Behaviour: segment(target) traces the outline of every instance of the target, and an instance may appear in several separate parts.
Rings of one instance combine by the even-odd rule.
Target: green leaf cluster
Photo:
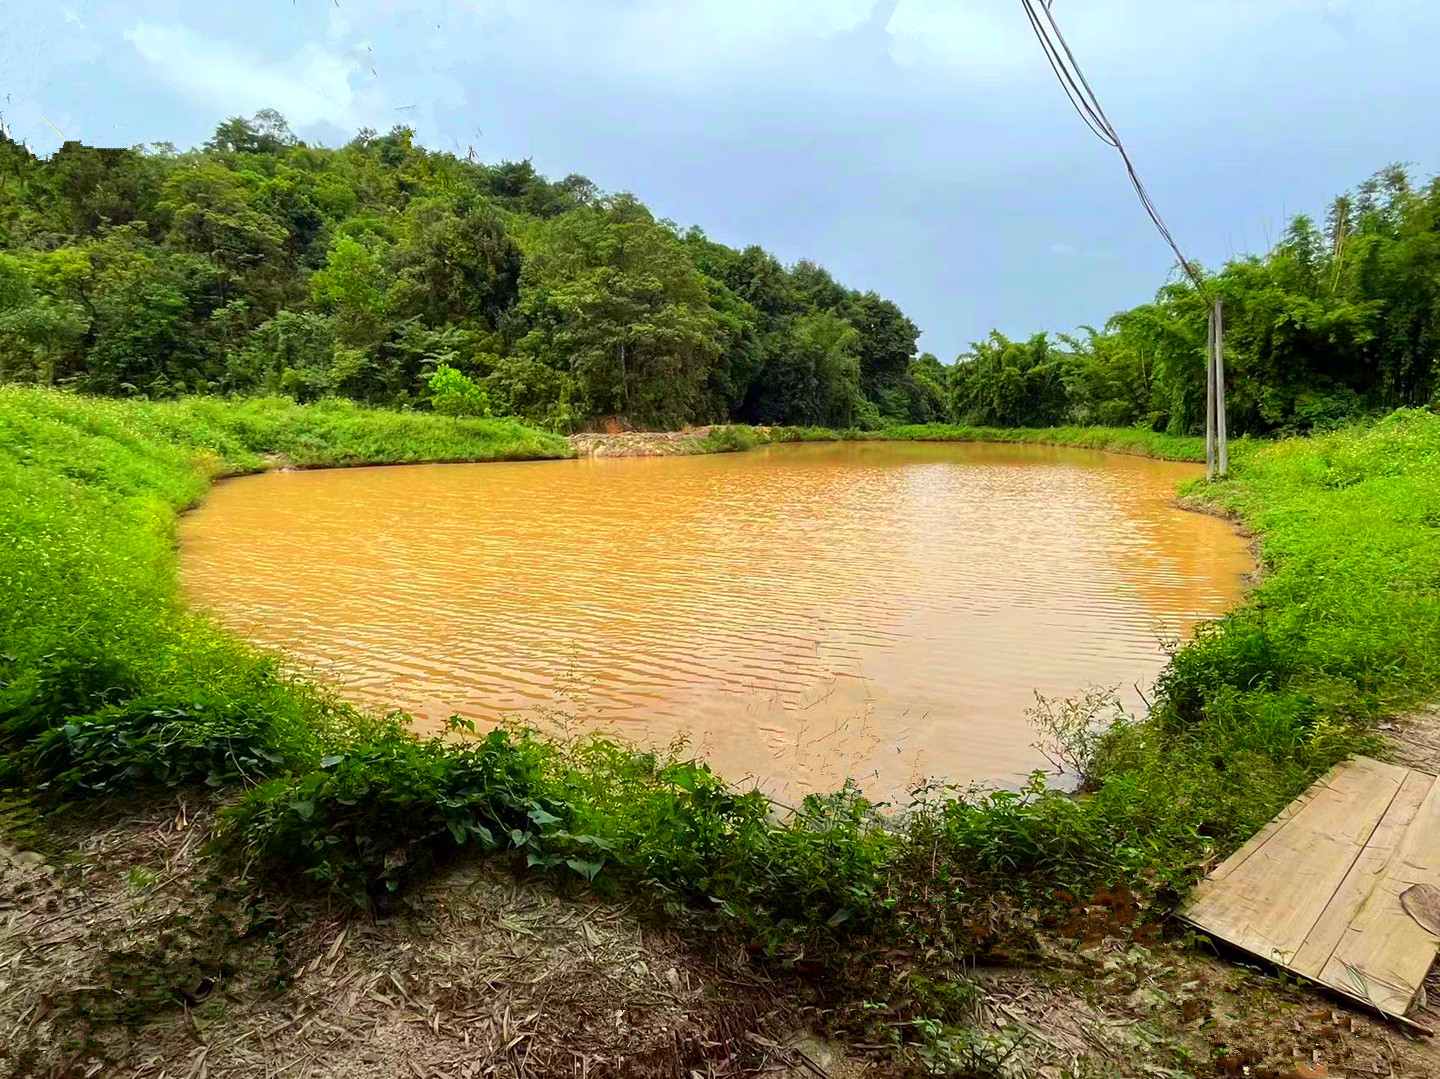
[[[484,417],[490,415],[490,406],[488,396],[473,380],[445,364],[441,364],[430,378],[428,383],[431,396],[431,405],[434,411],[443,415]]]
[[[536,743],[496,731],[475,742],[460,744],[411,737],[397,727],[374,740],[365,740],[323,757],[315,770],[298,776],[277,778],[250,790],[238,806],[226,812],[220,841],[263,876],[280,879],[301,877],[345,895],[362,907],[432,871],[435,865],[464,848],[490,853],[507,849],[525,854],[531,866],[566,865],[590,879],[600,871],[603,851],[566,831],[570,808],[551,796],[546,781],[546,749]],[[593,855],[583,860],[576,851]]]

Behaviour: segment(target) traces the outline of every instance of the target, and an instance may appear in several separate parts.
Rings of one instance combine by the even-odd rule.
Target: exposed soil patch
[[[1376,1076],[1416,1079],[1440,1074],[1440,1057],[1430,1039],[1414,1039],[1397,1028],[1315,990],[1288,985],[1265,973],[1167,944],[1154,951],[1111,943],[1081,952],[1054,949],[1047,970],[977,970],[988,994],[980,1009],[983,1026],[1011,1051],[1009,1074],[1057,1079],[1069,1075],[1194,1076],[1203,1079],[1305,1079]]]
[[[118,819],[73,837],[77,846],[64,863],[5,846],[0,861],[0,1074],[35,1076],[384,1076],[656,1076],[782,1074],[820,1058],[844,1059],[830,1044],[795,1034],[796,1011],[781,988],[738,958],[733,965],[648,926],[621,903],[608,903],[587,892],[562,897],[542,881],[520,881],[496,863],[455,867],[389,917],[337,917],[319,904],[304,906],[229,893],[196,859],[214,812],[191,798]]]
[[[647,432],[583,433],[571,435],[569,440],[579,456],[595,458],[624,457],[655,457],[692,455],[703,451],[699,444],[714,430],[710,425],[686,430],[669,432]]]
[[[1432,704],[1384,725],[1380,729],[1385,732],[1391,745],[1390,759],[1397,763],[1429,774],[1440,775],[1440,705]]]

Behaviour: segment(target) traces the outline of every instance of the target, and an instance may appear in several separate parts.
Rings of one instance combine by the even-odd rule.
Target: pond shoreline
[[[252,641],[292,659],[290,670],[317,672],[360,707],[414,711],[417,731],[436,732],[454,710],[488,727],[510,715],[541,723],[548,709],[568,710],[641,747],[687,740],[720,775],[748,778],[782,803],[861,777],[868,796],[904,803],[917,776],[1014,787],[1045,764],[1025,716],[1039,694],[1065,697],[1090,684],[1117,685],[1126,710],[1137,709],[1166,659],[1156,635],[1188,639],[1195,625],[1238,606],[1253,563],[1233,529],[1214,516],[1180,511],[1174,490],[1202,470],[1193,465],[1047,445],[825,441],[734,454],[612,460],[546,468],[431,467],[277,474],[214,490],[181,530],[181,572],[187,598]],[[397,625],[391,611],[415,612]]]
[[[803,442],[907,442],[1029,444],[1086,449],[1179,462],[1204,462],[1205,439],[1194,436],[1175,436],[1137,428],[1004,429],[956,425],[901,426],[871,430],[718,424],[675,431],[578,432],[568,437],[576,455],[588,458],[673,456],[744,451],[757,446]],[[1231,454],[1243,458],[1252,446],[1248,439],[1233,440]]]
[[[474,893],[425,878],[438,863],[476,864],[449,835],[487,821],[496,804],[446,786],[435,801],[385,777],[398,761],[429,785],[529,750],[507,746],[471,759],[397,740],[185,613],[174,589],[173,521],[219,475],[275,468],[277,452],[300,467],[570,456],[568,443],[515,425],[292,403],[99,401],[46,391],[0,390],[0,479],[26,496],[0,501],[0,647],[7,719],[7,847],[0,849],[0,890],[12,913],[0,932],[0,955],[18,975],[0,1001],[0,1029],[21,1072],[179,1056],[196,1072],[232,1053],[236,1074],[263,1074],[331,1050],[304,1030],[347,1044],[346,1067],[391,1075],[409,1059],[450,1067],[465,1022],[486,1065],[512,1066],[517,1046],[539,1045],[537,1074],[565,1074],[575,1045],[624,1075],[673,1074],[675,1060],[736,1059],[742,1044],[784,1045],[797,1008],[840,1037],[843,1052],[878,1075],[910,1074],[926,1059],[1007,1060],[1062,1069],[1081,1056],[1131,1070],[1212,1068],[1240,1050],[1256,1065],[1286,1062],[1295,1046],[1370,1071],[1393,1059],[1399,1074],[1434,1075],[1436,1060],[1337,1004],[1345,1023],[1304,1018],[1326,998],[1237,972],[1156,935],[1165,912],[1209,860],[1233,848],[1338,756],[1377,747],[1376,723],[1421,702],[1440,682],[1429,581],[1438,561],[1428,508],[1440,504],[1440,419],[1421,412],[1239,454],[1232,479],[1192,490],[1190,498],[1263,536],[1269,575],[1247,603],[1171,660],[1163,714],[1108,741],[1083,800],[1045,794],[953,796],[899,837],[877,834],[845,801],[822,801],[801,823],[732,827],[733,797],[697,771],[636,772],[630,758],[613,758],[609,773],[561,759],[531,776],[538,821],[571,815],[570,830],[534,852],[548,873],[498,879],[486,925],[504,928],[479,982],[457,997],[436,989],[430,930],[395,917],[446,911]],[[598,950],[582,979],[623,982],[616,1006],[638,1016],[658,992],[683,1004],[656,1028],[634,1022],[566,1026],[541,999],[489,1017],[465,1006],[514,974],[507,958],[564,923],[556,948]],[[229,861],[196,860],[216,811],[233,812],[239,790],[268,773],[277,777],[242,796],[241,837],[261,864],[303,853],[293,837],[329,837],[357,852],[354,812],[369,813],[383,834],[415,837],[331,878],[378,874],[380,891],[295,895],[308,870],[290,868],[260,888]],[[887,433],[901,440],[1032,442],[1194,460],[1195,445],[1141,432],[996,432],[933,428]],[[656,981],[606,952],[610,933],[571,921],[625,918],[617,940],[670,932],[703,960],[664,959]],[[575,839],[611,844],[616,899],[597,913],[556,913],[595,868]],[[32,743],[15,741],[41,689],[58,683],[82,697]],[[346,968],[347,943],[365,940],[402,964]],[[752,1009],[705,1009],[737,982]],[[363,803],[330,782],[338,767],[366,785]],[[705,434],[712,450],[743,450],[744,435]],[[389,900],[384,880],[414,881],[413,900]],[[258,748],[239,776],[224,769],[258,738]],[[332,904],[360,901],[369,913],[336,918]],[[1138,1027],[1147,1038],[1108,1040],[1105,1032]],[[496,860],[524,873],[525,850]],[[150,739],[155,727],[192,735]],[[208,1062],[195,1030],[218,1050]],[[1300,1006],[1273,1024],[1277,1004]],[[365,1031],[392,1030],[378,1046]]]

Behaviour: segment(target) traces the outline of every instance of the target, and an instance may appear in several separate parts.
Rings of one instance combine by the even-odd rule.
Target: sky
[[[1116,154],[1083,128],[1043,59],[1018,0],[249,0],[140,0],[0,0],[0,116],[13,137],[48,155],[66,138],[96,145],[203,142],[223,118],[275,107],[308,142],[340,146],[361,127],[413,126],[422,144],[491,161],[529,159],[547,176],[583,173],[606,191],[634,191],[658,214],[734,246],[759,243],[787,262],[811,257],[851,288],[872,289],[898,302],[923,330],[921,345],[948,361],[995,328],[1012,336],[1091,325],[1149,298],[1175,271],[1175,260],[1137,204]],[[1209,265],[1266,248],[1297,211],[1322,216],[1331,199],[1391,162],[1409,162],[1422,178],[1440,170],[1439,3],[1428,0],[1053,0],[1057,18],[1186,255]]]

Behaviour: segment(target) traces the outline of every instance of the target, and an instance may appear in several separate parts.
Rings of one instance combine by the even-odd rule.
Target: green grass
[[[973,427],[964,425],[933,424],[892,427],[882,433],[886,439],[901,441],[1028,443],[1086,448],[1177,461],[1204,462],[1206,455],[1204,437],[1170,435],[1141,428],[1068,427],[1035,429]],[[1250,440],[1232,440],[1230,447],[1232,460],[1243,458],[1251,448]]]
[[[177,512],[199,501],[212,477],[264,468],[269,454],[301,466],[433,460],[476,460],[569,455],[568,442],[507,421],[467,420],[366,410],[347,404],[299,406],[287,400],[130,402],[84,398],[51,391],[0,387],[0,750],[8,752],[6,771],[24,770],[33,784],[108,792],[149,780],[179,784],[196,778],[220,784],[258,771],[313,765],[322,752],[322,740],[366,722],[322,691],[283,676],[273,660],[186,611],[177,593],[173,533]]]
[[[529,428],[514,420],[448,417],[426,412],[402,412],[364,408],[343,399],[302,406],[284,398],[248,399],[189,398],[157,403],[116,402],[70,397],[72,418],[77,408],[89,417],[129,429],[136,437],[211,456],[222,474],[255,471],[281,457],[283,463],[301,467],[540,459],[574,456],[566,438]]]
[[[1440,416],[1410,409],[1374,422],[1312,437],[1279,442],[1250,458],[1228,481],[1192,488],[1193,501],[1233,515],[1261,536],[1265,579],[1242,608],[1209,628],[1175,658],[1163,680],[1167,717],[1180,725],[1217,712],[1296,731],[1312,741],[1320,733],[1373,722],[1431,697],[1440,687]]]
[[[979,427],[952,424],[892,426],[878,430],[787,427],[762,428],[733,425],[713,429],[707,438],[694,441],[692,453],[729,452],[771,443],[862,441],[904,441],[1022,443],[1083,448],[1173,461],[1205,462],[1205,438],[1196,436],[1177,436],[1138,428],[1068,427],[1036,429]],[[1231,440],[1230,452],[1233,463],[1244,459],[1256,445],[1252,439]]]

